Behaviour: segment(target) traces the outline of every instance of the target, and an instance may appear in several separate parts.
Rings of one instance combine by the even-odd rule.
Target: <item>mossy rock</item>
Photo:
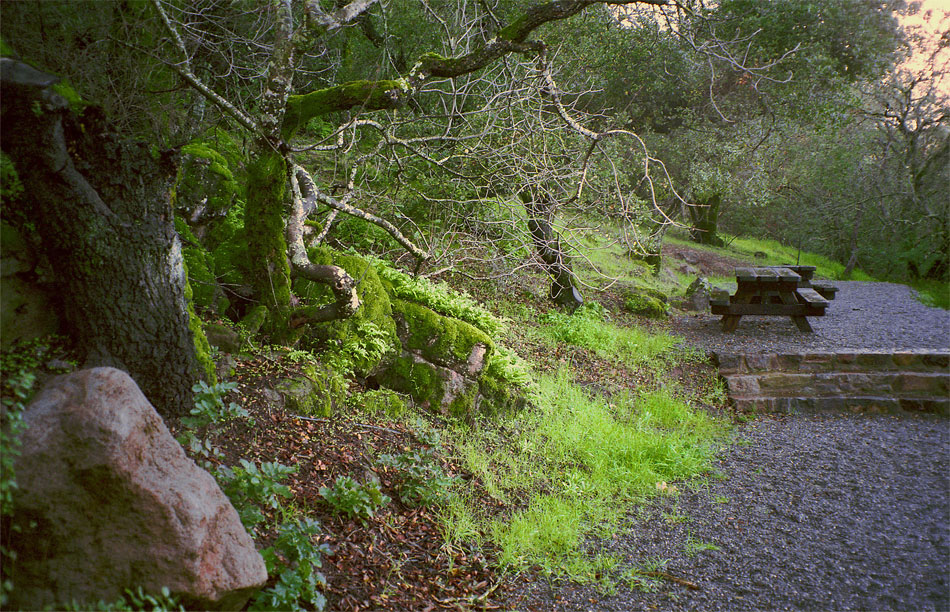
[[[284,405],[287,410],[297,414],[321,417],[331,416],[335,413],[346,403],[348,386],[342,376],[327,367],[320,365],[306,366],[302,375],[283,380],[277,384],[276,391],[284,398]]]
[[[401,341],[405,350],[414,351],[432,363],[465,373],[470,376],[478,374],[493,346],[492,341],[486,333],[472,325],[463,321],[441,315],[426,307],[412,302],[397,299],[392,302]]]
[[[466,417],[477,411],[481,400],[479,378],[494,345],[488,335],[469,323],[441,315],[422,305],[403,300],[393,299],[394,316],[404,351],[379,375],[379,381],[385,386],[408,394],[422,407],[447,416]]]
[[[623,304],[624,309],[636,315],[652,318],[663,318],[667,316],[669,311],[668,305],[663,301],[652,295],[645,293],[633,293],[625,296]]]
[[[421,407],[443,415],[462,418],[473,415],[478,408],[479,388],[476,380],[463,376],[454,370],[436,365],[411,352],[403,352],[379,377],[380,383],[387,387],[410,395]]]
[[[367,376],[386,365],[398,352],[400,347],[390,296],[372,264],[359,256],[338,253],[324,246],[309,250],[309,260],[318,265],[335,265],[343,268],[350,276],[358,281],[357,292],[362,305],[353,316],[347,319],[312,325],[310,333],[312,338],[336,347],[359,346],[364,350],[350,352],[356,374]],[[297,296],[315,305],[330,303],[335,298],[327,285],[297,278],[294,282],[294,291]]]
[[[220,351],[225,353],[236,354],[240,352],[242,342],[239,333],[227,326],[218,323],[210,322],[203,326],[204,331],[210,345],[215,347]]]

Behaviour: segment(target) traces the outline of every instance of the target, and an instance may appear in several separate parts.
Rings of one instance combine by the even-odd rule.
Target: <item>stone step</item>
[[[725,375],[729,395],[733,397],[758,396],[789,397],[884,396],[907,397],[950,397],[950,374],[943,372],[894,371],[872,372],[822,372],[810,373],[780,372]]]
[[[950,415],[950,351],[921,350],[917,351],[863,351],[843,350],[830,352],[777,353],[751,354],[717,353],[714,358],[725,381],[729,397],[737,410],[781,413],[824,412],[927,412]]]
[[[894,371],[950,372],[950,351],[921,350],[917,351],[881,351],[855,351],[741,354],[722,352],[714,353],[713,357],[722,375],[749,374],[760,372],[851,372]]]
[[[736,409],[741,412],[775,413],[779,414],[849,413],[876,413],[899,414],[910,412],[930,413],[950,417],[950,397],[919,397],[915,398],[871,395],[866,396],[793,397],[740,397],[732,398]]]

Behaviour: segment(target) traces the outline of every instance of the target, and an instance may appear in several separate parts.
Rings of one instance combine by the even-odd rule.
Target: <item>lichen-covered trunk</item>
[[[278,336],[288,329],[291,289],[290,273],[284,229],[283,207],[286,195],[287,173],[286,163],[282,155],[268,146],[266,142],[261,142],[257,146],[248,169],[248,194],[245,212],[245,227],[248,243],[249,265],[256,296],[268,308],[267,331]]]
[[[109,365],[128,371],[162,416],[182,415],[192,404],[190,387],[201,376],[185,298],[186,281],[178,238],[174,231],[169,192],[175,167],[171,159],[152,155],[147,146],[122,143],[96,107],[87,107],[78,118],[53,88],[57,79],[7,58],[2,61],[2,99],[0,145],[13,161],[25,190],[18,209],[3,211],[6,218],[18,218],[35,228],[42,252],[54,274],[60,318],[89,366]]]

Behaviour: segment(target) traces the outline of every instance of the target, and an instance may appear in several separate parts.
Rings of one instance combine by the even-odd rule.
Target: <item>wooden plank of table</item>
[[[800,288],[796,291],[796,295],[803,299],[806,303],[813,305],[819,305],[828,306],[828,300],[826,299],[813,288]]]
[[[757,278],[756,269],[749,267],[736,267],[735,270],[737,281],[753,281]]]
[[[797,272],[785,267],[780,267],[778,268],[773,268],[780,281],[790,283],[790,282],[799,283],[802,278]]]
[[[791,315],[793,321],[801,332],[812,333],[813,331],[805,316],[801,314]],[[783,291],[779,293],[783,306],[788,306],[799,305],[798,300],[795,293],[790,291]]]

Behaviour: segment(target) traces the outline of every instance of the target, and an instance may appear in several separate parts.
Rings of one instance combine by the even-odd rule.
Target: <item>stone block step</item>
[[[901,414],[909,412],[918,413],[929,413],[944,416],[950,416],[950,397],[917,397],[913,398],[888,396],[840,396],[818,397],[732,397],[736,410],[743,412],[775,413],[779,414],[849,413],[874,413]]]
[[[811,373],[778,371],[752,374],[737,374],[724,376],[730,397],[758,396],[789,397],[884,396],[907,397],[950,397],[950,374],[942,372],[895,371],[865,372],[823,372]]]
[[[714,353],[713,357],[722,375],[749,374],[760,372],[807,372],[811,373],[828,372],[908,371],[929,372],[950,372],[950,351],[921,350],[917,351],[855,351],[741,354],[722,352]]]

